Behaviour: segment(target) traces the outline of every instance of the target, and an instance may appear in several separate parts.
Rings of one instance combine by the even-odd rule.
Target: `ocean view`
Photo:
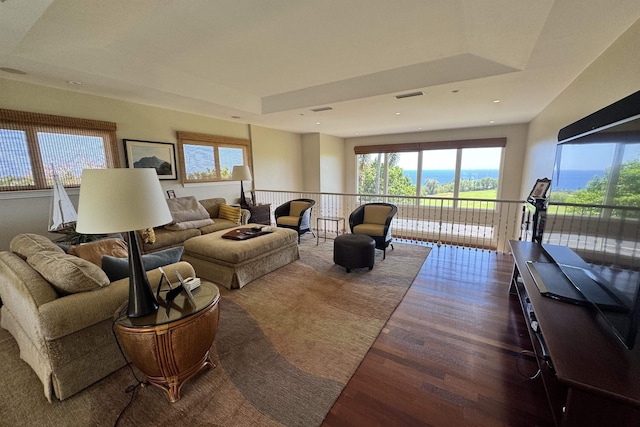
[[[604,177],[604,171],[600,170],[565,170],[557,182],[552,182],[552,190],[558,191],[562,190],[566,191],[577,190],[585,187],[589,180],[596,176],[600,177]],[[453,182],[455,174],[454,170],[423,170],[422,177],[423,181],[430,178],[435,178],[441,184]],[[480,179],[486,177],[498,179],[498,170],[492,169],[477,169],[475,170],[465,170],[461,172],[461,179]],[[409,177],[414,185],[416,184],[417,170],[404,170],[403,174]]]

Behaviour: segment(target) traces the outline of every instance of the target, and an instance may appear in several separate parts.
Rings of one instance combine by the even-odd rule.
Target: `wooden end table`
[[[194,308],[183,293],[175,298],[168,313],[164,301],[159,301],[160,307],[155,313],[139,318],[129,318],[123,313],[116,321],[116,330],[123,349],[131,361],[145,376],[145,381],[160,388],[166,392],[171,403],[179,400],[182,385],[206,367],[215,367],[208,355],[216,334],[219,320],[219,311],[218,304],[220,297],[219,289],[210,282],[202,281],[200,287],[192,291],[196,304]]]

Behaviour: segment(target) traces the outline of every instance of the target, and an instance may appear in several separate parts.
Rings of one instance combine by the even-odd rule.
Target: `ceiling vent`
[[[334,109],[331,107],[318,107],[320,108],[315,108],[311,109],[311,111],[316,112],[328,111]]]
[[[416,91],[418,92],[414,92],[397,95],[395,97],[398,99],[408,98],[417,96],[421,96],[424,95],[424,92],[420,91]]]

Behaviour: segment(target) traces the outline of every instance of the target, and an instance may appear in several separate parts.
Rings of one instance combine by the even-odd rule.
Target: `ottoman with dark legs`
[[[346,268],[348,274],[352,268],[362,268],[367,267],[372,270],[375,259],[375,240],[368,235],[356,234],[344,234],[337,237],[334,241],[334,263]]]

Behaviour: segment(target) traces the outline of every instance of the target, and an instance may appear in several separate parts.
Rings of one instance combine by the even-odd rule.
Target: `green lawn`
[[[464,199],[496,199],[497,195],[497,190],[488,190],[474,191],[462,192],[459,194],[459,198]],[[494,203],[490,202],[459,202],[459,207],[471,209],[479,208],[488,209],[494,209]],[[441,193],[431,196],[433,197],[453,197],[453,193]],[[453,200],[448,200],[443,203],[443,206],[449,207],[453,205]],[[429,202],[431,206],[433,202]]]

